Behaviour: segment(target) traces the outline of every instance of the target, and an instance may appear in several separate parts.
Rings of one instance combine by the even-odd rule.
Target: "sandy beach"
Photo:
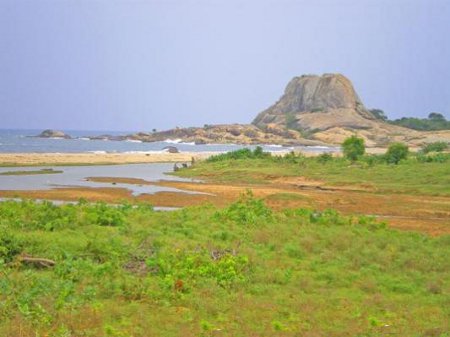
[[[18,166],[73,165],[90,165],[113,164],[155,163],[170,162],[177,163],[190,162],[193,158],[196,160],[202,160],[207,158],[212,155],[218,154],[218,152],[183,152],[179,153],[0,153],[0,166]],[[381,154],[387,150],[383,148],[367,148],[366,152],[370,154]],[[314,152],[309,151],[307,152],[301,152],[306,156],[314,156],[319,155],[322,151]],[[289,152],[278,152],[280,155]],[[337,152],[335,155],[340,156]],[[410,149],[414,151],[417,149]]]
[[[169,162],[179,163],[190,162],[193,157],[196,160],[204,159],[216,153],[213,152],[205,152],[199,153],[186,152],[182,153],[0,153],[0,166],[26,166],[49,165],[89,165],[112,164],[154,163]]]

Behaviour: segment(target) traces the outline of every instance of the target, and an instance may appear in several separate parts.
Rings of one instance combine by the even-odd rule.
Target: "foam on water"
[[[109,153],[161,153],[164,147],[169,145],[176,146],[180,152],[226,152],[246,148],[254,149],[257,145],[219,144],[196,144],[193,142],[184,142],[180,139],[166,139],[165,141],[148,143],[130,139],[121,141],[104,139],[93,139],[87,138],[94,136],[104,134],[110,134],[114,136],[129,134],[131,132],[85,131],[78,131],[62,130],[67,134],[73,137],[72,139],[57,138],[51,139],[46,138],[30,137],[38,134],[43,130],[0,130],[0,153],[7,153],[96,153],[100,154]],[[287,147],[277,144],[261,144],[264,150],[272,152],[277,151],[286,151],[298,150],[328,152],[334,152],[341,151],[337,148],[320,146],[305,146]]]

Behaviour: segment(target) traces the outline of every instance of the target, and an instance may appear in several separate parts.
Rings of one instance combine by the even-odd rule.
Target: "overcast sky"
[[[66,0],[0,0],[0,128],[38,128],[105,130],[146,130],[220,123],[249,123],[258,113],[272,104],[281,96],[287,83],[292,77],[304,74],[342,73],[351,79],[367,108],[383,108],[390,118],[405,116],[426,116],[435,110],[450,118],[450,0],[444,0],[222,0],[166,0],[162,1]]]

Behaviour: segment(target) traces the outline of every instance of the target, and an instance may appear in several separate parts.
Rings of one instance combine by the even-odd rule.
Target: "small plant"
[[[354,135],[344,140],[342,145],[342,149],[343,151],[344,157],[352,161],[352,162],[357,161],[360,157],[364,155],[365,151],[365,143],[363,138],[358,137]]]
[[[424,154],[423,152],[419,152],[416,157],[417,161],[421,163],[444,163],[448,161],[450,161],[450,154],[448,153],[436,153]]]
[[[448,149],[449,148],[449,144],[445,142],[435,142],[427,144],[422,148],[421,152],[425,153],[426,154],[432,152],[442,152]]]
[[[324,153],[320,154],[317,158],[317,160],[318,162],[323,164],[328,162],[332,160],[333,158],[333,156],[329,153]]]
[[[251,191],[247,191],[247,193],[242,195],[238,201],[233,203],[228,207],[223,210],[216,212],[215,218],[222,220],[229,220],[234,221],[240,224],[252,225],[257,223],[259,221],[266,222],[272,218],[272,213],[271,209],[267,207],[262,199],[258,199],[254,197]]]
[[[296,116],[294,114],[290,113],[291,114],[287,114],[286,119],[286,128],[288,129],[292,129],[296,130],[298,126]]]
[[[409,149],[407,145],[399,142],[398,142],[390,144],[385,155],[386,162],[390,164],[394,164],[397,165],[401,160],[406,159],[409,153]]]

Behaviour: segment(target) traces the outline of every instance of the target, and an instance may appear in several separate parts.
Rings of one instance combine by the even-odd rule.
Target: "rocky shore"
[[[157,142],[172,139],[198,144],[241,144],[245,145],[258,144],[274,144],[290,146],[335,146],[341,144],[349,136],[356,134],[365,139],[367,147],[384,147],[393,142],[402,142],[414,147],[421,146],[426,143],[441,141],[450,142],[450,130],[425,132],[410,129],[390,124],[374,115],[366,108],[349,79],[340,74],[325,74],[321,76],[313,75],[305,75],[293,78],[288,84],[281,98],[272,106],[258,114],[251,124],[239,124],[205,125],[201,127],[176,128],[164,131],[144,132],[120,136],[104,135],[85,137],[94,140]],[[37,137],[50,138],[71,138],[60,131],[46,130]]]

